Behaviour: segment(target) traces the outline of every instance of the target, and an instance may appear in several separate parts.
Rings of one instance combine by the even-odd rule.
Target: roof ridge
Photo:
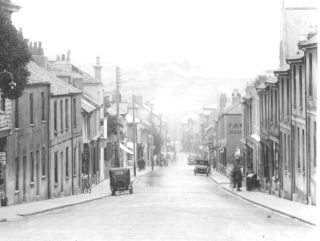
[[[317,7],[285,7],[285,10],[317,10]]]

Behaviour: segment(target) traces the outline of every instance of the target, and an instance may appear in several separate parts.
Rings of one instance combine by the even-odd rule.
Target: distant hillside
[[[138,69],[128,69],[120,66],[121,70],[121,92],[125,99],[133,94],[142,95],[145,100],[153,100],[155,96],[167,96],[171,98],[183,100],[187,99],[192,100],[193,106],[181,106],[183,112],[187,113],[193,110],[189,108],[202,108],[202,106],[208,106],[217,103],[220,92],[226,92],[229,96],[234,88],[238,88],[242,93],[246,83],[252,80],[248,79],[242,79],[220,78],[205,75],[199,66],[193,66],[187,61],[182,62],[149,63]],[[114,91],[115,87],[115,67],[104,66],[102,76],[105,87],[110,92]],[[93,74],[93,67],[88,65],[83,65],[82,68],[88,72]]]

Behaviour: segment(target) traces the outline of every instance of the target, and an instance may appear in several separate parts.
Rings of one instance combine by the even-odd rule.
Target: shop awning
[[[133,155],[133,152],[125,146],[124,145],[120,143],[120,149],[121,149],[126,152],[132,155]]]

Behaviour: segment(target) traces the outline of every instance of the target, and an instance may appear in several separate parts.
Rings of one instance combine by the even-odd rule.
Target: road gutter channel
[[[228,183],[221,183],[217,182],[210,174],[211,181],[212,180],[217,184],[221,187],[220,188],[227,192],[244,200],[251,203],[264,208],[280,214],[294,219],[304,223],[312,226],[316,226],[316,224],[302,218],[286,213],[280,210],[276,209],[270,207],[254,201],[243,196],[224,187],[222,185],[226,184],[230,184],[230,182]]]
[[[69,207],[86,203],[99,200],[102,199],[113,196],[111,194],[111,193],[99,197],[82,201],[73,203],[67,204],[61,206],[57,206],[52,208],[46,209],[39,211],[31,213],[25,214],[17,214],[15,215],[19,217],[13,219],[7,220],[7,218],[3,219],[0,220],[0,222],[4,223],[5,222],[12,222],[22,220],[20,219],[25,218],[52,211]],[[141,177],[153,171],[150,171],[136,177],[133,177],[132,181],[132,185],[139,177]]]

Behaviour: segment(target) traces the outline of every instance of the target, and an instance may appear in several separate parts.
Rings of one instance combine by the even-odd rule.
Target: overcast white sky
[[[80,62],[91,62],[97,54],[101,55],[105,64],[110,65],[138,66],[151,61],[190,61],[194,64],[201,64],[206,72],[212,73],[223,76],[232,71],[234,76],[251,76],[262,70],[275,67],[278,62],[279,27],[281,0],[226,0],[222,1],[204,0],[63,0],[14,0],[23,7],[19,13],[14,14],[14,24],[18,27],[22,27],[25,37],[33,41],[42,41],[48,56],[53,58],[58,53],[71,49],[73,61]]]
[[[119,65],[124,69],[128,68],[137,69],[150,62],[180,62],[187,61],[193,66],[197,66],[196,71],[199,76],[206,76],[244,78],[253,78],[264,70],[275,69],[278,65],[281,1],[277,0],[166,0],[27,0],[13,0],[23,8],[13,15],[13,22],[18,28],[23,27],[24,36],[32,41],[42,41],[46,55],[54,59],[58,53],[64,53],[67,49],[71,49],[71,57],[73,63],[92,66],[96,55],[101,55],[103,66],[112,67]]]

